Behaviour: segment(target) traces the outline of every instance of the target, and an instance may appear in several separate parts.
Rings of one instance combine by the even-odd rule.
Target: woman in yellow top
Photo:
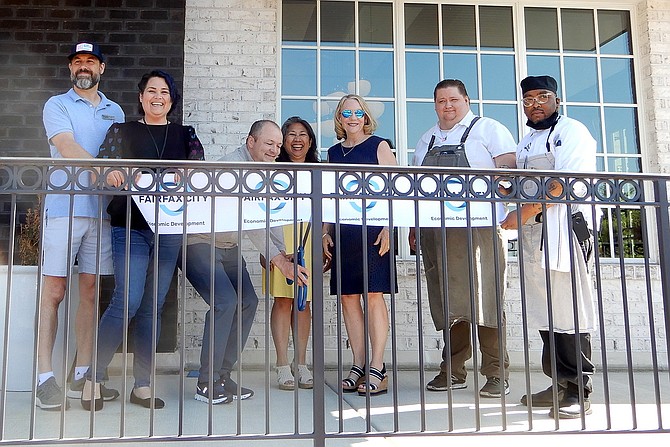
[[[313,375],[306,365],[306,353],[311,323],[310,303],[312,294],[311,279],[307,289],[307,302],[303,311],[297,311],[297,329],[294,325],[294,285],[287,285],[286,278],[276,269],[271,269],[270,278],[270,294],[275,297],[271,313],[271,329],[277,356],[277,383],[281,390],[292,390],[295,386],[294,373],[298,378],[298,387],[308,389],[313,388]],[[315,134],[309,123],[296,115],[287,119],[282,126],[283,144],[277,162],[314,163],[319,162]],[[284,241],[288,250],[297,253],[298,243],[294,243],[294,225],[283,226]],[[294,344],[294,364],[297,368],[292,368],[288,360],[289,330],[293,328]],[[311,266],[311,230],[309,232],[304,249],[305,265]],[[301,237],[301,228],[297,227],[297,237]],[[303,223],[303,232],[307,232],[307,223]],[[265,273],[262,278],[265,282]]]

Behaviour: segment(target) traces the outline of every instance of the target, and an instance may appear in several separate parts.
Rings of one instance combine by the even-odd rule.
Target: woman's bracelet
[[[322,235],[322,239],[326,237],[327,236],[329,236],[329,233],[325,233]]]

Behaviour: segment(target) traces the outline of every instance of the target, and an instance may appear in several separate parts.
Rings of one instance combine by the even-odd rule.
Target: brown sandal
[[[342,380],[342,389],[344,393],[352,393],[357,391],[359,385],[363,383],[365,374],[364,369],[356,365],[352,365],[348,377]]]
[[[373,396],[387,393],[388,389],[388,374],[387,376],[385,365],[384,365],[381,371],[373,367],[370,367],[370,381],[361,383],[358,388],[358,392],[359,396],[365,396],[369,392],[370,396]],[[373,378],[379,380],[379,383],[372,382]]]

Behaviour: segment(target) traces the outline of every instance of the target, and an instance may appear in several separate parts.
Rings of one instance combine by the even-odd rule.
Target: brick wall
[[[600,369],[605,361],[610,368],[619,368],[628,364],[627,351],[632,351],[631,358],[635,367],[649,367],[653,364],[652,339],[656,350],[661,353],[668,352],[658,267],[653,265],[647,273],[643,266],[627,266],[623,274],[617,264],[601,265],[602,290],[596,293],[597,306],[602,309],[603,323],[593,334],[593,360]],[[440,334],[434,328],[428,307],[425,280],[422,284],[420,307],[416,291],[416,264],[412,261],[397,261],[399,289],[395,299],[395,332],[398,364],[402,367],[415,367],[418,363],[419,343],[423,337],[425,364],[437,368],[441,359],[441,351],[444,344]],[[508,271],[508,286],[505,305],[507,320],[507,346],[510,353],[511,367],[516,370],[523,369],[525,344],[522,327],[519,271],[516,261],[510,261]],[[274,365],[274,346],[266,325],[267,313],[273,299],[266,302],[262,291],[258,285],[256,289],[260,301],[254,323],[243,356],[245,367],[252,368],[264,366],[266,347],[270,350],[270,362]],[[204,314],[209,308],[187,283],[187,293],[184,298],[186,331],[185,359],[189,368],[197,368],[204,324]],[[345,363],[349,357],[346,331],[341,320],[341,338],[338,337],[337,303],[335,297],[330,296],[328,286],[329,276],[325,277],[322,298],[324,303],[324,337],[326,362],[330,366],[336,365],[338,342],[342,344]],[[540,366],[541,339],[535,331],[528,333],[529,362],[533,368]],[[247,263],[255,285],[261,282],[261,270],[256,261]],[[656,359],[661,367],[668,367],[667,355],[660,355]],[[389,340],[386,357],[388,362],[391,358],[391,344]],[[646,282],[652,282],[651,295],[647,295]],[[605,334],[606,343],[602,344],[601,331]],[[622,282],[626,285],[626,293],[622,293]],[[390,297],[386,295],[387,304],[390,310]],[[419,315],[423,324],[419,330]],[[629,334],[625,333],[627,319]],[[312,352],[308,347],[308,361]]]
[[[185,85],[185,121],[195,125],[210,157],[216,157],[238,146],[243,140],[252,121],[263,118],[275,119],[278,100],[277,88],[279,31],[277,24],[279,0],[186,0]],[[650,109],[646,116],[647,141],[645,157],[656,162],[651,172],[667,172],[670,168],[670,149],[670,135],[667,131],[669,89],[666,85],[667,62],[670,52],[667,41],[669,26],[670,0],[642,2],[637,10],[638,42],[648,46],[648,51],[642,51],[638,71],[644,73],[645,106]],[[418,303],[415,290],[416,276],[414,261],[399,261],[397,267],[400,287],[396,302],[396,325],[399,362],[405,365],[417,365],[419,338],[423,336],[425,361],[434,365],[440,362],[441,337],[434,329],[425,300],[426,291],[423,283],[422,328],[418,328]],[[623,301],[621,289],[621,273],[616,265],[603,267],[602,292],[608,360],[618,365],[625,365],[626,336],[623,324]],[[638,267],[629,267],[625,272],[630,321],[633,325],[631,344],[636,365],[651,365],[650,351],[649,316],[644,276]],[[521,331],[519,279],[516,264],[511,262],[509,272],[509,288],[506,305],[508,320],[508,343],[513,363],[517,368],[524,363],[524,342]],[[186,308],[186,359],[192,368],[198,363],[204,313],[207,307],[190,287],[184,301]],[[266,346],[274,347],[266,330],[267,310],[272,301],[264,302],[262,291],[257,289],[261,300],[253,329],[244,353],[244,362],[248,365],[263,365]],[[324,293],[326,358],[331,365],[336,361],[337,333],[336,302],[325,289]],[[658,271],[653,266],[650,279],[654,284],[651,307],[655,310],[657,343],[660,351],[666,351],[665,330],[660,315],[661,302],[658,296]],[[531,351],[529,361],[535,366],[539,361],[538,349],[541,345],[538,334],[530,334],[528,340]],[[249,264],[255,284],[260,284],[260,268],[252,251],[246,251]],[[601,363],[600,337],[595,333],[594,344],[596,362]],[[346,331],[342,330],[342,343],[346,347]],[[647,80],[647,73],[655,75]]]
[[[640,65],[637,69],[637,73],[642,73],[640,90],[645,107],[644,135],[646,147],[654,150],[647,150],[647,171],[652,172],[666,173],[670,172],[670,40],[668,36],[670,32],[670,1],[664,0],[649,0],[638,4],[637,10],[638,20],[638,52]]]
[[[206,148],[208,157],[213,159],[239,146],[247,135],[251,123],[259,119],[275,119],[278,101],[277,84],[277,38],[277,6],[279,2],[275,0],[187,0],[186,4],[184,121],[196,125],[199,137]]]
[[[173,75],[181,91],[183,86],[185,0],[3,0],[0,4],[0,157],[23,156],[49,157],[49,150],[42,121],[43,105],[50,96],[65,92],[71,87],[67,57],[74,42],[89,39],[100,44],[106,59],[106,69],[101,79],[100,90],[121,105],[129,121],[139,118],[137,84],[143,74],[153,69],[165,69]],[[169,295],[164,314],[164,331],[160,341],[160,350],[174,350],[176,345],[177,303],[176,288]],[[10,199],[0,195],[0,264],[7,264],[9,245]],[[24,220],[27,208],[34,206],[34,197],[22,196],[17,205],[19,223]],[[170,118],[174,121],[181,121],[182,107],[176,107]],[[101,292],[102,307],[106,305],[109,295],[109,290]]]
[[[17,156],[32,156],[49,157],[49,151],[42,122],[43,105],[50,96],[65,92],[71,87],[66,59],[74,42],[82,40],[92,40],[100,44],[106,59],[106,70],[101,79],[100,90],[121,105],[129,119],[138,119],[137,83],[143,74],[152,69],[159,68],[171,71],[181,89],[183,82],[185,0],[3,0],[0,4],[0,124],[0,157]],[[2,199],[0,205],[0,263],[6,263],[8,242],[9,200]],[[23,219],[26,209],[33,205],[33,201],[28,197],[18,203],[19,218]],[[172,120],[181,120],[181,108],[176,107]]]
[[[4,0],[0,8],[0,129],[0,155],[46,155],[46,145],[41,128],[41,107],[47,97],[69,87],[64,56],[73,40],[92,37],[101,42],[109,58],[108,70],[103,77],[102,90],[121,103],[132,120],[135,107],[135,85],[141,73],[156,66],[168,67],[179,79],[183,44],[184,96],[183,118],[185,123],[195,125],[209,157],[213,158],[231,150],[242,142],[252,122],[260,118],[275,119],[277,108],[278,47],[277,10],[280,0],[202,0],[168,1],[163,0],[53,1],[50,8],[47,0],[19,1]],[[670,134],[667,130],[669,87],[666,64],[670,51],[667,41],[670,0],[641,2],[637,12],[637,41],[641,46],[638,70],[642,74],[645,103],[646,158],[650,161],[651,171],[666,172],[670,169]],[[416,276],[413,261],[399,261],[398,266],[400,289],[396,303],[398,312],[396,322],[399,362],[409,365],[417,364],[419,340],[423,337],[426,362],[438,363],[442,341],[433,328],[425,302],[421,309],[423,327],[418,329],[418,302],[414,291]],[[621,274],[616,266],[607,266],[603,271],[603,294],[607,335],[617,336],[605,349],[620,364],[624,363],[625,339],[622,311]],[[631,310],[629,316],[635,325],[631,346],[642,365],[649,365],[650,334],[641,328],[648,327],[649,316],[644,280],[638,268],[632,267],[624,271]],[[184,299],[187,362],[193,368],[198,362],[205,305],[190,287]],[[510,269],[510,288],[507,300],[509,345],[515,365],[522,364],[524,343],[520,336],[518,274],[513,263]],[[246,364],[262,365],[269,336],[266,332],[267,304],[262,300],[244,357]],[[324,291],[327,357],[332,364],[338,342],[335,300]],[[254,281],[260,285],[260,270],[254,254],[246,250]],[[537,362],[538,337],[530,336],[531,362]],[[661,350],[666,345],[660,320],[656,326]],[[660,316],[660,301],[654,288],[652,307]],[[163,359],[166,365],[178,365],[173,356]],[[654,267],[651,275],[656,289],[659,275]],[[15,136],[32,126],[22,137]]]

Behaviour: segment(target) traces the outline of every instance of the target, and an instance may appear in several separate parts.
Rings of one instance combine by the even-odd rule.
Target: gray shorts
[[[74,265],[76,257],[79,273],[84,273],[108,275],[113,274],[113,266],[111,246],[111,227],[108,219],[103,219],[101,228],[100,241],[98,241],[99,220],[95,218],[78,217],[72,218],[72,235],[69,234],[69,217],[58,217],[56,218],[45,218],[44,222],[43,259],[42,275],[62,277],[67,276],[67,267]],[[72,247],[69,263],[67,259],[69,239]]]

